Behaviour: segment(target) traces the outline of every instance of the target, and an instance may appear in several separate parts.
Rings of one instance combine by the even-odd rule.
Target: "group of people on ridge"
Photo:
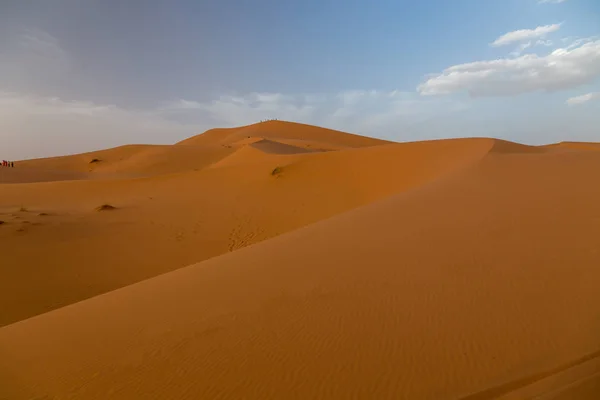
[[[2,162],[2,166],[5,167],[14,167],[14,162],[10,162],[10,161],[3,160]]]

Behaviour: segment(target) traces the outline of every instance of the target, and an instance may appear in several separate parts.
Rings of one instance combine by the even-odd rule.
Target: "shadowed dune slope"
[[[551,151],[550,149],[543,147],[525,145],[504,140],[495,139],[491,152],[495,153],[504,154],[517,154],[538,153],[542,153],[546,152]]]
[[[23,399],[48,396],[94,399],[195,398],[246,399],[284,398],[289,399],[496,399],[500,398],[597,399],[600,339],[600,251],[600,189],[593,172],[600,170],[600,152],[537,153],[497,151],[420,186],[263,242],[39,316],[0,328],[0,397]],[[293,166],[275,184],[294,178]],[[395,180],[389,165],[379,171]],[[307,157],[326,157],[322,152]]]
[[[347,147],[363,147],[384,144],[389,142],[377,139],[347,133],[315,126],[289,122],[279,121],[269,121],[236,128],[226,128],[212,129],[201,134],[187,139],[178,143],[180,145],[208,145],[206,144],[230,145],[246,138],[258,137],[275,140],[280,139],[290,139],[298,141],[306,141],[306,143],[340,146]]]
[[[273,154],[298,154],[312,152],[304,147],[300,147],[274,141],[264,139],[251,144],[252,147],[260,150],[266,153]]]
[[[0,326],[45,312],[203,260],[253,244],[397,193],[411,189],[462,168],[484,157],[495,141],[489,139],[467,139],[395,144],[340,151],[288,155],[268,154],[251,147],[243,147],[224,160],[207,169],[141,179],[58,182],[0,186],[0,219],[7,222],[0,226],[0,249],[4,258],[0,274],[0,303],[8,306],[0,315]],[[117,210],[99,213],[94,210],[103,203],[114,206]]]

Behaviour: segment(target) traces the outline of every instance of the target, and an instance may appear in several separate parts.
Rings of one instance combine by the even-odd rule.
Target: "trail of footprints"
[[[231,252],[236,250],[247,246],[260,241],[259,237],[262,233],[262,230],[256,226],[253,225],[250,218],[246,217],[244,220],[237,218],[238,222],[235,226],[230,233],[229,237],[229,241],[228,250]]]

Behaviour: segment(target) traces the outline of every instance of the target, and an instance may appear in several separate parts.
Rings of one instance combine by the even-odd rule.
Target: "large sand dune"
[[[232,145],[246,139],[257,137],[264,139],[274,139],[285,143],[290,140],[296,143],[314,147],[321,145],[327,148],[339,149],[345,147],[363,147],[391,143],[381,140],[303,124],[280,121],[270,121],[263,123],[255,124],[237,128],[215,129],[210,130],[200,135],[195,136],[178,143],[178,145]]]
[[[178,146],[199,152],[197,164],[154,170],[156,164],[130,161],[128,168],[108,170],[101,179],[0,185],[2,267],[0,288],[0,398],[17,399],[41,398],[292,399],[322,398],[399,399],[596,399],[600,394],[600,186],[595,181],[600,170],[600,153],[577,145],[534,147],[490,139],[464,139],[392,144],[333,132],[278,121],[238,129],[210,131]],[[58,158],[45,161],[47,170],[82,172],[78,163]],[[115,210],[95,211],[96,207],[107,202]],[[316,151],[314,143],[329,143]]]

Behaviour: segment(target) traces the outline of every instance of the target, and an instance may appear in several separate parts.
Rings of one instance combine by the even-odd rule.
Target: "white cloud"
[[[566,101],[567,104],[571,106],[583,104],[593,100],[597,100],[600,99],[600,92],[597,92],[593,93],[589,93],[582,95],[570,98]]]
[[[509,54],[513,57],[519,57],[524,51],[528,49],[532,49],[537,46],[541,46],[550,47],[554,45],[553,41],[551,40],[538,40],[534,42],[533,41],[529,41],[524,43],[522,43],[513,51]]]
[[[568,0],[538,0],[539,5],[540,4],[544,4],[548,3],[555,4],[566,2]]]
[[[418,87],[418,91],[423,95],[443,95],[467,90],[473,96],[493,96],[512,95],[543,90],[548,91],[553,91],[577,87],[592,81],[600,75],[600,40],[589,41],[581,40],[577,45],[558,49],[546,55],[527,54],[516,58],[508,58],[485,61],[480,61],[452,66],[446,69],[441,73],[433,75]]]
[[[520,56],[523,52],[525,50],[531,47],[532,47],[532,42],[527,42],[519,45],[514,51],[510,53],[511,56],[516,57]]]
[[[501,36],[494,41],[491,46],[497,47],[506,45],[517,42],[529,41],[534,39],[543,38],[548,34],[559,30],[562,24],[551,24],[553,25],[540,26],[534,29],[525,29],[509,32]]]
[[[586,43],[594,42],[600,40],[600,36],[593,36],[591,37],[586,37],[566,38],[565,43],[567,43],[571,41],[566,47],[568,50],[579,47]]]
[[[536,45],[550,47],[554,45],[553,41],[551,40],[537,40],[536,43]]]

